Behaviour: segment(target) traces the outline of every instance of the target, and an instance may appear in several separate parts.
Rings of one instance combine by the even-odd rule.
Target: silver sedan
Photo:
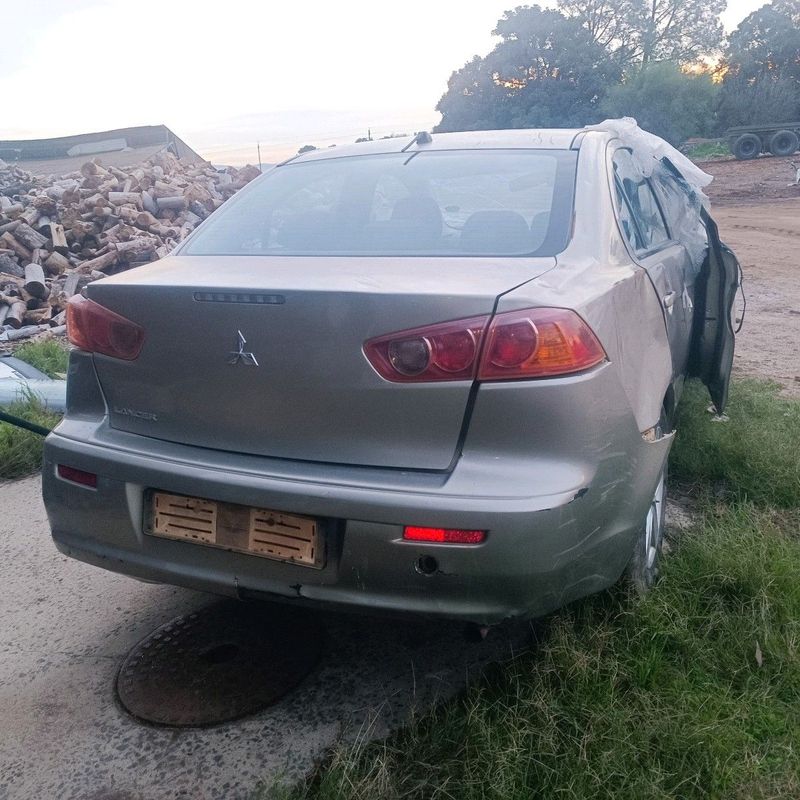
[[[718,411],[725,406],[734,340],[729,318],[740,269],[732,253],[721,244],[698,187],[679,160],[608,130],[521,130],[416,136],[318,151],[281,164],[245,188],[211,217],[167,259],[93,283],[69,305],[70,362],[67,413],[45,445],[44,496],[56,546],[72,557],[124,574],[246,599],[261,598],[438,615],[482,624],[538,615],[626,578],[644,590],[657,574],[663,527],[666,465],[678,400],[687,374],[705,380]]]

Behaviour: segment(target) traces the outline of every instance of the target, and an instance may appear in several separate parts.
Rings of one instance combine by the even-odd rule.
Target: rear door
[[[613,161],[617,209],[623,231],[636,260],[646,269],[663,310],[673,363],[673,372],[675,376],[685,373],[687,367],[692,333],[693,305],[692,294],[687,288],[688,255],[684,247],[672,236],[650,182],[640,171],[628,149],[620,148],[614,153]]]
[[[697,281],[696,310],[689,373],[698,377],[706,384],[717,412],[721,414],[726,406],[735,346],[735,334],[732,321],[734,303],[740,280],[740,265],[732,251],[720,241],[717,224],[704,209],[702,215],[708,236],[708,253]]]

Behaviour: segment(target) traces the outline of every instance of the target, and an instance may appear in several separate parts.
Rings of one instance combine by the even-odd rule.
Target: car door
[[[679,238],[689,257],[685,277],[685,290],[694,304],[688,374],[699,377],[706,384],[716,409],[721,414],[726,404],[733,358],[735,336],[732,323],[733,306],[740,283],[741,268],[733,252],[720,240],[717,227],[694,190],[669,160],[663,158],[652,175],[653,186],[658,196],[673,238]]]
[[[630,150],[621,147],[613,154],[613,165],[617,210],[630,249],[636,261],[646,269],[663,310],[673,363],[673,376],[684,375],[687,369],[692,338],[693,294],[687,287],[688,257],[686,249],[673,236],[665,220],[663,211],[650,182],[637,166]]]
[[[679,243],[684,251],[681,267],[681,294],[673,305],[673,322],[682,328],[683,337],[682,364],[684,373],[688,369],[696,308],[696,292],[697,280],[707,253],[708,245],[707,233],[701,216],[702,204],[698,195],[667,159],[663,159],[656,166],[650,177],[649,182],[657,198],[664,217],[671,240]]]
[[[735,343],[735,333],[733,327],[733,306],[740,283],[741,268],[735,254],[720,240],[717,225],[704,208],[701,213],[708,237],[708,252],[697,280],[696,309],[689,367],[689,374],[698,377],[706,384],[717,413],[722,415],[727,402]]]

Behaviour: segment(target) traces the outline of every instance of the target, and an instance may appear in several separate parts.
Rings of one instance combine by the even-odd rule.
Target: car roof
[[[569,149],[580,145],[576,140],[579,134],[586,132],[581,129],[512,129],[510,130],[476,131],[445,133],[431,133],[431,142],[422,144],[413,143],[414,135],[391,138],[315,150],[289,159],[292,163],[368,154],[397,153],[408,147],[407,152],[476,149]]]

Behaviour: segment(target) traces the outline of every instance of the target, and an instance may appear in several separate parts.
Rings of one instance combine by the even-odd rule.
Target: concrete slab
[[[301,777],[341,736],[350,736],[369,725],[371,736],[382,735],[417,711],[462,689],[487,663],[505,658],[525,645],[527,626],[492,632],[485,643],[465,643],[460,626],[447,623],[413,622],[322,614],[325,631],[324,656],[318,668],[292,693],[275,706],[249,718],[214,728],[180,730],[151,727],[135,721],[119,706],[114,693],[114,678],[128,650],[156,627],[174,617],[218,602],[213,597],[171,587],[147,585],[67,559],[51,543],[38,477],[0,485],[0,800],[55,798],[62,800],[217,800],[249,797],[259,782]]]

